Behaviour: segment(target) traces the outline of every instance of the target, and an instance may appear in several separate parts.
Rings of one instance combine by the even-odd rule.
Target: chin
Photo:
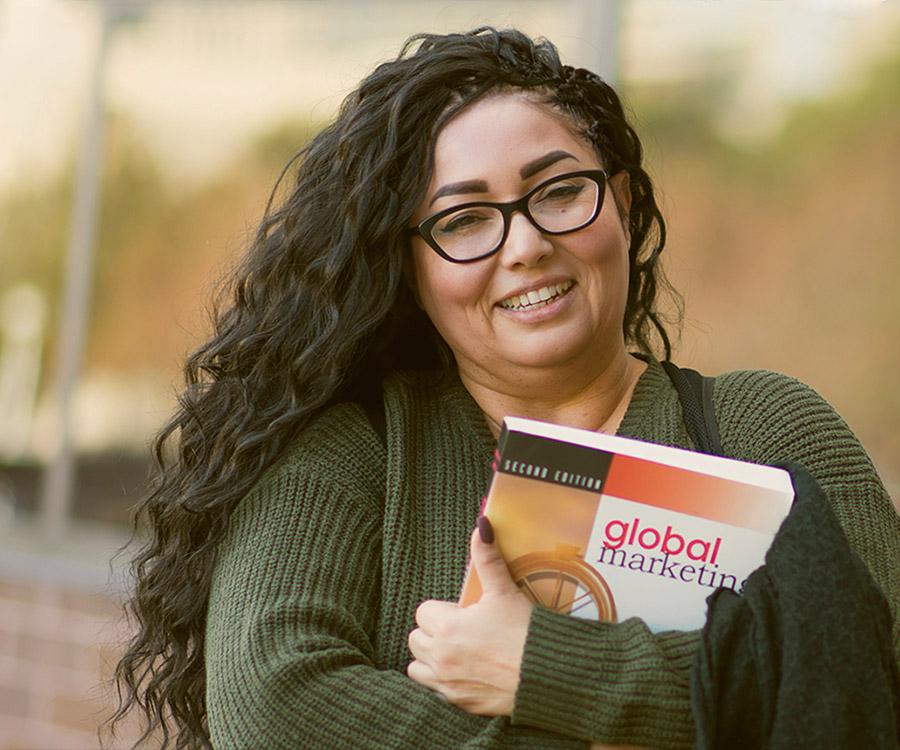
[[[593,342],[587,341],[560,341],[558,335],[551,342],[543,341],[536,341],[522,342],[522,346],[506,352],[505,362],[521,367],[530,367],[543,369],[555,367],[566,367],[581,357],[594,346]]]

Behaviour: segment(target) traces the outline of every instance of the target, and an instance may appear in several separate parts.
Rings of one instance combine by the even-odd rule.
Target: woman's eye
[[[576,198],[582,191],[585,187],[580,184],[565,184],[552,186],[540,196],[539,201],[563,202]]]
[[[439,232],[446,234],[463,231],[479,224],[484,221],[484,217],[474,214],[463,214],[461,215],[456,215],[441,223],[438,227]]]

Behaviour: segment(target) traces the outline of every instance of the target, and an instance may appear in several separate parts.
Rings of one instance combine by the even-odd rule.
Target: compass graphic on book
[[[603,577],[584,561],[577,546],[561,544],[554,549],[529,553],[516,558],[508,565],[512,577],[523,592],[533,602],[558,612],[578,616],[579,612],[593,603],[600,621],[616,622],[616,610],[612,592]]]

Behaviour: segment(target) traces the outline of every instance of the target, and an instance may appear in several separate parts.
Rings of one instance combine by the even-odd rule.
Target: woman
[[[667,359],[671,348],[656,307],[665,231],[636,137],[614,92],[595,75],[561,65],[553,46],[512,31],[480,30],[461,35],[415,37],[396,60],[380,65],[344,103],[336,120],[303,150],[294,189],[281,207],[267,214],[211,340],[189,359],[181,408],[158,439],[159,482],[140,510],[153,535],[134,562],[137,584],[131,606],[140,628],[116,671],[125,696],[119,715],[138,703],[154,729],[177,728],[174,747],[258,748],[599,747],[603,743],[677,748],[693,741],[688,672],[698,644],[698,632],[650,633],[640,620],[594,624],[534,607],[518,592],[489,539],[473,534],[499,422],[510,413],[690,448],[676,393],[651,351],[654,334]],[[764,463],[790,459],[803,464],[819,480],[850,539],[898,613],[900,522],[863,449],[832,409],[807,387],[768,372],[735,372],[717,378],[715,403],[724,449],[731,456]],[[470,552],[489,594],[464,611],[454,605]]]

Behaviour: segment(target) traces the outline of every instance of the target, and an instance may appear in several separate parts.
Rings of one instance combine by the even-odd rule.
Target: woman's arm
[[[206,645],[208,719],[213,745],[219,750],[243,749],[350,748],[535,748],[584,749],[589,743],[531,728],[511,726],[507,717],[476,717],[446,703],[401,672],[378,668],[374,644],[380,600],[381,524],[378,505],[361,492],[358,479],[367,468],[342,465],[341,479],[330,476],[344,457],[331,454],[319,461],[287,460],[273,470],[236,509],[220,549],[209,602]]]
[[[689,672],[699,636],[698,632],[654,634],[636,617],[617,624],[592,622],[531,605],[521,593],[492,545],[480,543],[473,533],[471,556],[484,589],[480,601],[463,609],[449,602],[429,601],[420,606],[416,617],[419,627],[410,634],[410,645],[417,660],[409,666],[410,677],[447,697],[450,702],[476,715],[512,714],[513,725],[531,725],[583,740],[595,740],[592,748],[633,747],[635,743],[661,748],[682,748],[691,746],[694,733],[689,694]],[[486,570],[494,561],[502,565],[504,570]]]
[[[766,371],[739,371],[720,376],[716,381],[715,402],[724,448],[731,455],[766,464],[793,461],[805,467],[824,491],[853,549],[861,558],[886,597],[892,613],[895,656],[900,663],[900,518],[866,451],[840,415],[812,388],[788,376]]]
[[[582,739],[606,738],[634,742],[634,737],[654,737],[665,746],[689,744],[690,726],[683,730],[683,738],[674,734],[672,726],[680,724],[669,716],[664,702],[654,715],[608,695],[620,689],[627,698],[640,689],[629,673],[607,683],[599,676],[611,670],[590,669],[590,659],[609,659],[599,639],[610,638],[618,626],[577,621],[589,627],[576,627],[568,637],[548,632],[553,653],[564,658],[547,665],[547,675],[536,674],[537,683],[522,680],[523,653],[534,606],[520,590],[494,544],[482,540],[476,531],[470,540],[470,557],[483,590],[479,601],[464,608],[450,602],[428,601],[419,606],[415,617],[420,627],[410,634],[409,645],[416,660],[410,664],[408,674],[418,682],[444,695],[450,702],[471,713],[488,716],[511,715],[514,705],[527,724],[529,707],[523,705],[526,684],[534,713],[530,721],[547,722],[559,733]],[[626,670],[645,682],[652,671],[650,664],[642,673],[629,662]],[[565,627],[574,618],[563,614],[558,622]],[[614,746],[597,741],[591,747],[604,750]],[[559,650],[567,646],[574,650],[566,654]],[[621,662],[620,648],[616,648],[616,658]],[[532,628],[532,650],[536,637]],[[689,708],[682,713],[690,719]]]
[[[621,624],[596,623],[534,607],[520,592],[493,545],[481,543],[474,533],[471,542],[471,556],[484,590],[478,602],[463,609],[450,602],[428,601],[419,607],[416,617],[419,627],[410,634],[410,646],[416,659],[408,668],[409,677],[445,696],[449,702],[471,713],[492,716],[513,714],[513,723],[530,724],[578,739],[593,739],[592,750],[633,747],[635,741],[665,748],[691,746],[693,733],[687,681],[696,641],[696,633],[675,633],[653,636],[641,621],[633,618]],[[680,651],[665,653],[663,643],[682,642]],[[527,641],[531,651],[523,660],[523,646]]]
[[[512,717],[512,725],[529,725],[574,736],[587,737],[613,745],[642,745],[664,749],[688,748],[693,744],[694,728],[690,705],[689,680],[691,663],[699,641],[699,631],[651,633],[642,620],[633,618],[615,624],[594,622],[536,607],[532,613],[521,669],[521,677]]]

